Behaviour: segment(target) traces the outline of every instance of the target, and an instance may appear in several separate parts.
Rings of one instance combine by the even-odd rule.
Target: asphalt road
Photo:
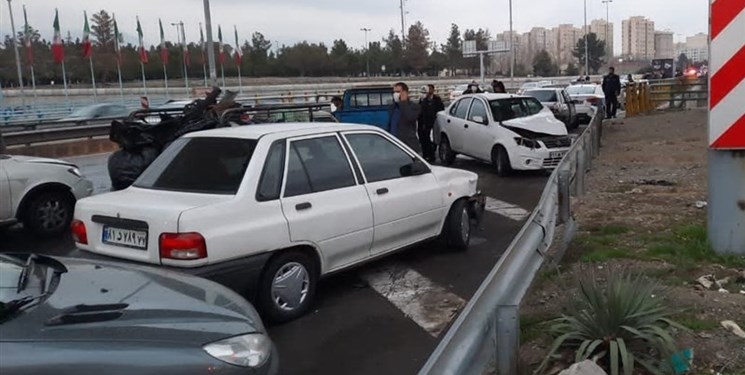
[[[471,248],[466,252],[451,252],[436,240],[366,265],[334,275],[322,281],[315,308],[309,315],[287,324],[270,327],[269,332],[279,349],[282,374],[414,374],[422,366],[459,310],[473,294],[514,237],[539,199],[546,180],[546,173],[520,173],[507,178],[498,178],[490,166],[471,160],[458,158],[454,167],[475,171],[480,175],[480,188],[490,199],[483,222],[473,236]],[[0,251],[36,252],[63,256],[75,251],[71,238],[36,239],[21,228],[0,231]],[[93,182],[97,193],[105,192],[109,186],[105,154],[71,158]]]

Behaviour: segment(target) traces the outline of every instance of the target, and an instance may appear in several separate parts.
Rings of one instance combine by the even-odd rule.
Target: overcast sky
[[[324,42],[329,46],[334,39],[342,38],[353,48],[364,46],[363,27],[373,28],[369,40],[380,40],[391,28],[401,33],[400,0],[212,0],[212,20],[216,40],[217,24],[222,25],[224,42],[234,44],[233,25],[237,25],[241,44],[255,31],[261,32],[274,44],[291,44],[298,41]],[[204,21],[203,0],[75,0],[63,2],[58,0],[12,0],[16,29],[20,30],[23,23],[22,5],[26,4],[30,24],[39,29],[45,39],[51,39],[55,5],[59,7],[61,28],[64,37],[69,29],[74,38],[82,35],[84,9],[89,15],[102,9],[115,14],[120,28],[128,42],[136,42],[136,16],[140,17],[145,36],[145,42],[150,45],[158,43],[158,17],[162,18],[167,40],[176,40],[176,30],[170,23],[184,20],[188,40],[196,42],[199,38],[199,23]],[[488,28],[493,34],[509,29],[509,0],[406,0],[407,25],[420,20],[429,29],[432,40],[443,43],[447,37],[451,23],[456,23],[462,31],[468,28]],[[610,5],[610,19],[615,25],[615,49],[620,52],[621,20],[636,15],[643,15],[655,21],[656,29],[674,31],[676,40],[708,29],[708,0],[615,0]],[[583,0],[513,0],[514,29],[520,32],[529,31],[532,26],[552,27],[561,23],[572,23],[579,27],[583,22]],[[599,0],[587,0],[588,23],[593,19],[606,17],[606,6]],[[7,1],[3,0],[0,4],[0,35],[10,34],[10,24]]]

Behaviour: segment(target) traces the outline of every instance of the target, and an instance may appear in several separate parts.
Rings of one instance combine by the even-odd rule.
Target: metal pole
[[[212,87],[217,86],[217,77],[215,60],[214,45],[212,35],[211,20],[210,7],[209,0],[204,0],[205,25],[207,34],[207,43],[208,55],[210,78],[210,83]]]
[[[142,61],[140,61],[141,65],[142,83],[143,81],[144,96],[147,96],[148,92],[147,91],[146,79],[145,75],[144,64]]]
[[[514,89],[514,72],[515,60],[514,55],[513,24],[512,1],[513,0],[509,0],[509,12],[510,34],[509,42],[510,44],[510,87]]]
[[[482,52],[479,53],[480,63],[480,80],[483,85],[485,82],[484,63],[484,53]]]
[[[37,99],[37,95],[35,82],[35,78],[34,65],[32,64],[31,63],[30,68],[32,83],[32,89],[34,100],[34,106],[36,103]]]
[[[367,28],[366,27],[359,30],[364,31],[365,37],[365,45],[366,65],[366,72],[368,79],[370,76],[369,55],[369,53],[368,32],[372,30],[373,29]]]
[[[202,56],[203,64],[204,85],[206,88],[208,85],[207,64],[207,63],[204,59],[206,46],[204,42],[204,38],[202,37],[201,37],[200,41],[202,45],[201,46],[203,50]],[[202,29],[202,24],[201,22],[199,23],[200,29],[200,36],[202,36],[202,32],[203,28]]]
[[[166,98],[169,99],[170,99],[169,89],[168,85],[168,81],[167,68],[165,63],[163,64],[165,88]]]
[[[401,20],[402,44],[404,44],[406,36],[405,35],[405,20],[404,16],[405,12],[404,7],[404,1],[406,0],[400,0],[400,6]]]
[[[25,94],[23,80],[21,64],[19,51],[18,47],[16,30],[15,28],[11,0],[8,0],[10,18],[11,24],[12,37],[11,39],[13,43],[16,63],[19,86],[21,93],[22,103],[25,107]]]
[[[222,83],[222,87],[225,88],[226,86],[225,81],[224,66],[225,65],[221,64],[221,71]]]
[[[89,62],[91,71],[92,84],[93,88],[94,100],[97,104],[97,93],[95,77],[93,64],[92,57],[92,52],[89,58]]]
[[[742,188],[745,184],[745,150],[720,150],[708,149],[708,218],[707,223],[709,241],[714,251],[719,254],[745,255],[745,197]]]
[[[588,44],[587,21],[587,0],[584,0],[584,33],[585,55],[585,75],[588,76],[590,75],[589,70],[589,48]]]
[[[62,68],[63,84],[66,102],[69,104],[69,97],[67,80],[66,75],[66,69],[65,65],[64,60],[61,62]]]
[[[606,23],[605,30],[606,48],[608,56],[608,60],[610,63],[610,61],[613,56],[613,50],[609,47],[611,47],[609,41],[613,41],[613,35],[609,35],[609,4],[614,1],[612,0],[603,0],[602,3],[606,4]]]
[[[121,105],[124,105],[123,82],[122,79],[121,66],[121,62],[120,64],[118,57],[117,59],[118,81],[119,81],[120,95]]]
[[[182,54],[183,66],[184,72],[185,86],[187,97],[189,97],[191,93],[189,87],[188,68],[186,62],[186,56],[188,53],[188,47],[186,41],[184,23],[180,20],[179,25],[181,29],[181,33],[180,37],[182,43]]]

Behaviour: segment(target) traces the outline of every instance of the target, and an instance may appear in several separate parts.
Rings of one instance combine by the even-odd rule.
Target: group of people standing
[[[435,86],[431,84],[422,86],[420,90],[421,96],[418,102],[413,101],[410,95],[408,84],[399,82],[394,85],[394,102],[389,108],[389,117],[388,124],[390,133],[394,135],[412,149],[423,156],[429,162],[435,162],[436,146],[432,140],[431,135],[439,111],[444,110],[444,104],[441,98],[435,94]]]

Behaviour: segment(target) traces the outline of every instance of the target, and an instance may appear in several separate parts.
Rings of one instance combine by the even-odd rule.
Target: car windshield
[[[505,99],[491,100],[489,103],[494,119],[498,121],[507,121],[522,117],[526,117],[536,113],[531,113],[531,110],[526,106],[524,98],[509,98]]]
[[[596,87],[594,86],[572,86],[566,89],[568,94],[571,95],[590,95],[595,93]]]
[[[213,194],[224,194],[233,195],[238,191],[246,169],[252,157],[257,141],[249,139],[213,137],[195,137],[191,138],[181,138],[173,142],[143,173],[134,184],[135,187],[150,189]]]
[[[530,90],[525,93],[525,95],[531,96],[537,99],[541,102],[558,102],[556,90]]]
[[[11,319],[24,310],[32,307],[54,292],[59,283],[61,273],[67,272],[62,264],[51,258],[41,257],[34,254],[0,254],[0,324]],[[37,265],[37,261],[42,263]]]

